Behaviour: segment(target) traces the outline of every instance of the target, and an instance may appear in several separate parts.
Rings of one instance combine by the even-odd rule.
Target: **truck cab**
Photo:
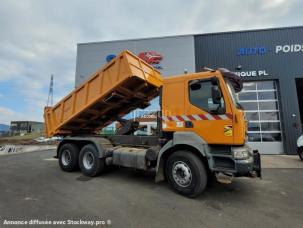
[[[163,128],[163,132],[173,132],[184,131],[193,132],[209,144],[220,145],[244,145],[246,134],[246,125],[244,113],[238,102],[236,93],[234,87],[235,82],[232,82],[230,78],[224,78],[220,71],[211,71],[192,74],[186,74],[181,76],[164,78],[162,98]],[[206,129],[211,129],[211,131],[206,131]]]
[[[168,146],[174,151],[181,147],[183,151],[190,151],[196,153],[202,160],[207,168],[209,173],[215,174],[218,180],[222,182],[230,182],[233,177],[242,176],[261,176],[260,157],[259,153],[250,149],[246,144],[247,126],[243,110],[237,99],[237,92],[241,91],[242,87],[242,83],[239,77],[226,69],[210,70],[210,71],[165,78],[163,83],[162,98],[162,127],[165,137],[170,138],[169,146],[165,145],[163,150],[169,151]],[[183,167],[185,173],[191,173],[187,168]]]

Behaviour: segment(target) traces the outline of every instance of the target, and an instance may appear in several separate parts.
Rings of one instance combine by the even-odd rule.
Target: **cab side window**
[[[191,81],[189,84],[189,99],[191,104],[201,109],[210,113],[213,113],[220,108],[220,109],[224,108],[224,101],[223,97],[221,100],[221,104],[215,104],[213,103],[212,92],[212,84],[211,80],[205,80],[201,81],[197,81],[199,82]],[[193,83],[195,84],[193,87]]]

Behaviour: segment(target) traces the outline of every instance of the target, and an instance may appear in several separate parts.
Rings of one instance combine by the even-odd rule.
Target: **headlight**
[[[235,150],[233,153],[234,158],[237,159],[247,159],[249,156],[249,151],[243,150]]]

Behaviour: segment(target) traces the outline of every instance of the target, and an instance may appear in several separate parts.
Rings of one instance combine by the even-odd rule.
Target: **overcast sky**
[[[264,28],[288,26],[303,25],[303,0],[199,0],[195,1],[187,0],[146,1],[138,0],[110,0],[106,1],[95,0],[0,0],[0,123],[9,124],[11,120],[30,120],[43,121],[43,108],[47,102],[48,88],[51,74],[55,74],[54,93],[55,102],[68,93],[74,86],[76,54],[77,43],[100,41],[188,34]]]

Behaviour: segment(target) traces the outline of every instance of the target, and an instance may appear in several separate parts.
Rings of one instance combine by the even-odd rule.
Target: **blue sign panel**
[[[242,47],[238,49],[238,53],[237,54],[241,56],[258,55],[262,55],[266,54],[272,50],[266,47],[262,46],[260,47]]]

